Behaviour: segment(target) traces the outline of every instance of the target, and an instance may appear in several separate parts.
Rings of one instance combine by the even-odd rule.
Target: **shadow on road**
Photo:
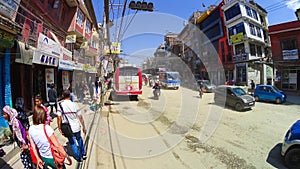
[[[276,168],[285,169],[286,169],[288,168],[284,166],[283,156],[282,158],[281,153],[281,149],[282,143],[278,143],[277,145],[272,148],[268,155],[266,162],[267,162],[271,165]]]

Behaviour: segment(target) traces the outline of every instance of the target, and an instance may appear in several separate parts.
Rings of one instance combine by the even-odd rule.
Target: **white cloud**
[[[300,8],[300,0],[289,0],[286,4],[288,8],[293,9],[291,10],[296,10]]]

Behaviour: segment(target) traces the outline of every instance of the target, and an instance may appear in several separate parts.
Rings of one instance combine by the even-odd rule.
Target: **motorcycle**
[[[154,99],[157,100],[159,99],[160,93],[160,89],[154,89],[153,93],[154,95]]]

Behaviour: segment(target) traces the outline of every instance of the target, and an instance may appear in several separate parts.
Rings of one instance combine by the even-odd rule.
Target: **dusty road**
[[[113,102],[112,110],[107,117],[98,115],[91,133],[88,160],[83,164],[83,168],[122,169],[169,169],[230,168],[249,168],[253,169],[270,168],[284,168],[280,155],[280,144],[286,131],[292,123],[299,118],[299,105],[280,104],[264,103],[258,102],[253,109],[241,112],[237,112],[229,108],[215,105],[213,99],[213,93],[205,93],[203,99],[199,98],[196,91],[183,88],[176,90],[162,90],[162,95],[158,101],[152,98],[152,91],[149,87],[144,87],[143,95],[139,97],[139,101],[129,101],[125,97]]]

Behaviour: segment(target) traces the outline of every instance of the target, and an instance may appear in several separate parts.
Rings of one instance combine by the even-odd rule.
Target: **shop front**
[[[68,50],[65,48],[61,47],[61,55],[59,60],[58,73],[57,87],[58,91],[58,95],[61,96],[63,90],[68,89],[72,89],[73,91],[73,76],[75,63],[72,60],[72,52]]]
[[[33,67],[33,94],[34,96],[39,95],[43,98],[44,101],[48,101],[48,97],[47,94],[51,84],[54,83],[57,88],[57,70],[60,54],[60,44],[57,44],[57,43],[46,36],[40,33],[39,35],[37,48],[34,53],[33,55],[33,59],[32,63],[34,63],[32,67]]]
[[[296,92],[294,91],[300,92],[300,67],[283,67],[281,68],[276,70],[275,75],[275,83],[278,88],[283,90],[286,91],[291,91]]]
[[[14,102],[18,97],[20,97],[24,99],[24,107],[27,112],[31,111],[33,107],[33,94],[32,90],[33,86],[32,80],[33,76],[32,71],[32,66],[33,54],[36,49],[35,47],[30,46],[26,46],[24,42],[16,41],[16,47],[17,47],[15,60],[13,64],[12,65],[12,90],[13,88],[12,97]]]

